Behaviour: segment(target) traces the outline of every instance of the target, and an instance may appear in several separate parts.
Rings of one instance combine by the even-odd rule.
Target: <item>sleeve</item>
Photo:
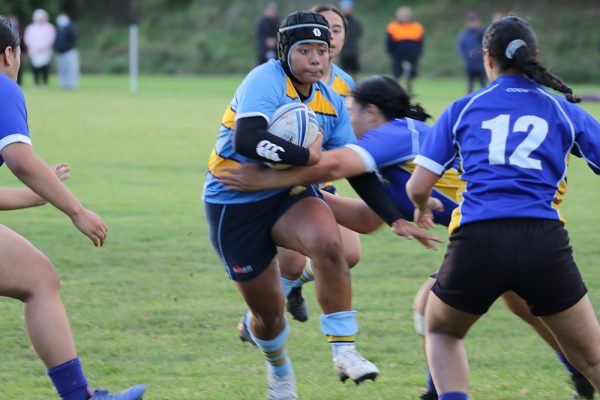
[[[283,77],[275,75],[276,70],[268,68],[270,64],[266,64],[258,67],[251,71],[236,92],[237,104],[236,111],[236,120],[242,118],[259,116],[262,117],[269,123],[271,117],[275,111],[282,103],[282,99],[284,92],[285,81]]]
[[[415,163],[441,176],[445,170],[451,168],[456,157],[457,153],[453,131],[452,120],[451,113],[452,115],[455,106],[451,106],[444,111],[427,136],[424,141],[418,156],[415,159]]]
[[[354,143],[356,140],[348,112],[345,106],[343,98],[335,93],[336,111],[338,115],[332,130],[329,135],[325,135],[323,146],[324,150],[330,150],[344,146],[351,143]]]
[[[584,110],[578,106],[571,106],[575,114],[571,121],[577,125],[574,126],[575,132],[575,142],[573,150],[573,154],[583,157],[587,162],[589,166],[596,174],[600,175],[600,124],[597,120]]]
[[[2,84],[0,90],[3,94],[0,98],[0,151],[9,144],[17,142],[21,142],[31,144],[27,120],[27,114],[24,97],[20,89],[13,81]]]
[[[375,173],[368,173],[347,179],[348,181],[356,192],[369,207],[381,218],[390,226],[396,220],[403,218],[402,214],[395,205]]]
[[[418,132],[409,130],[402,127],[398,127],[394,134],[386,134],[386,130],[380,129],[370,131],[365,134],[354,144],[346,145],[358,154],[364,162],[367,172],[373,172],[391,165],[401,164],[414,159],[418,145]]]

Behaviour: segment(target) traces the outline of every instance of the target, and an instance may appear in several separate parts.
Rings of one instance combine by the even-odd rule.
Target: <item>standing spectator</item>
[[[386,45],[387,51],[392,60],[392,68],[394,77],[399,81],[405,74],[406,78],[406,83],[404,86],[409,93],[413,93],[412,86],[412,80],[418,75],[418,61],[423,52],[424,28],[419,22],[413,21],[412,10],[408,7],[404,6],[398,8],[396,12],[396,20],[389,23],[387,27]]]
[[[49,66],[53,53],[53,45],[55,40],[56,32],[55,28],[52,24],[48,22],[48,13],[42,9],[36,9],[33,14],[33,23],[27,26],[24,35],[24,41],[28,48],[28,54],[32,67],[35,86],[47,86],[48,82]]]
[[[8,20],[12,29],[18,33],[19,38],[21,42],[21,49],[20,56],[21,66],[23,63],[23,59],[25,55],[27,50],[25,45],[23,42],[24,28],[21,24],[19,19],[16,13],[12,13],[7,16]],[[20,68],[18,72],[17,80],[17,84],[22,87],[22,69]]]
[[[57,26],[56,37],[54,44],[54,49],[57,54],[56,58],[57,62],[57,71],[60,86],[64,89],[74,89],[78,86],[79,76],[79,55],[76,47],[77,41],[77,32],[67,13],[62,11],[56,19]]]
[[[340,7],[347,21],[347,29],[345,43],[340,55],[340,64],[343,70],[347,72],[352,77],[355,82],[357,81],[357,75],[360,70],[360,64],[359,53],[360,55],[359,43],[362,36],[362,24],[357,20],[353,14],[353,0],[344,0],[340,2]]]
[[[475,12],[470,12],[466,14],[465,23],[465,28],[459,35],[457,43],[458,49],[463,59],[467,77],[468,85],[467,94],[473,92],[475,80],[479,82],[480,87],[484,87],[487,83],[487,79],[483,63],[482,40],[485,29],[481,25],[481,21],[479,15]]]
[[[263,14],[256,27],[257,49],[257,65],[260,65],[268,60],[276,57],[277,35],[280,23],[277,2],[272,1],[267,4]]]

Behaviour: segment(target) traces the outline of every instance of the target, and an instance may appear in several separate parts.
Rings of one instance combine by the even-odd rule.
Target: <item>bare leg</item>
[[[462,340],[472,325],[478,320],[480,316],[460,311],[443,303],[432,291],[429,296],[426,311],[426,341],[427,359],[438,393],[453,392],[467,392],[469,375],[468,361]]]
[[[570,363],[582,373],[591,383],[597,391],[600,391],[600,328],[593,309],[587,295],[570,308],[562,312],[552,315],[541,317],[544,322],[555,336],[559,344]]]
[[[60,297],[59,288],[59,278],[52,264],[43,254],[24,238],[0,224],[0,295],[24,301],[26,326],[33,346],[45,365],[49,368],[62,364],[77,357],[74,343],[67,315]]]

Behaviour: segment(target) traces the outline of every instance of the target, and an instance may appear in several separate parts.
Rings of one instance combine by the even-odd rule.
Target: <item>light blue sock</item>
[[[327,337],[328,341],[332,347],[332,351],[334,356],[341,351],[354,346],[355,340],[355,336],[358,332],[358,325],[355,317],[356,311],[351,310],[333,313],[325,315],[321,315],[320,320],[321,330]]]
[[[281,277],[280,276],[280,281],[283,288],[285,298],[286,298],[294,287],[301,286],[297,284],[298,280],[289,280],[285,278]]]
[[[439,397],[439,400],[468,400],[468,396],[466,392],[444,392],[446,393],[442,393]]]
[[[287,351],[286,346],[289,330],[287,318],[285,318],[285,326],[275,339],[267,340],[263,340],[256,337],[252,331],[250,321],[251,315],[249,312],[246,316],[246,323],[251,337],[266,357],[269,367],[274,375],[281,377],[288,375],[292,370],[291,360],[287,356]]]

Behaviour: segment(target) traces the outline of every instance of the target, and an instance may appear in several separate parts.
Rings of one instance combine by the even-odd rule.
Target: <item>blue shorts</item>
[[[209,236],[213,247],[221,259],[230,278],[235,281],[248,281],[260,275],[269,265],[277,253],[276,246],[271,237],[271,230],[280,217],[293,205],[304,198],[309,197],[322,198],[315,185],[294,187],[291,191],[286,191],[264,200],[249,203],[235,204],[227,204],[205,203],[205,211],[209,229]]]

